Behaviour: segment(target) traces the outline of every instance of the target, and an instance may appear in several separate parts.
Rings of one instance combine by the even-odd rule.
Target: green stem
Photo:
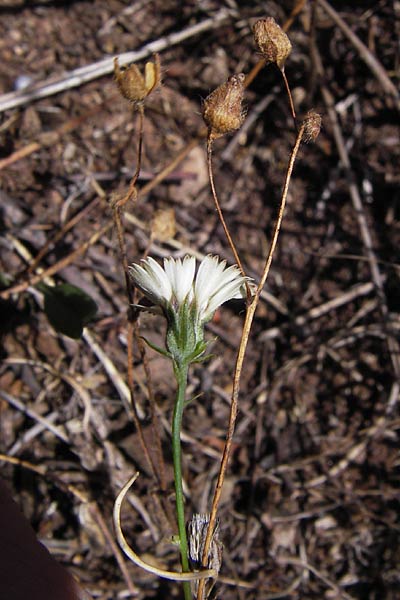
[[[176,501],[176,508],[181,558],[182,569],[185,573],[189,571],[188,552],[188,545],[186,533],[184,506],[184,499],[182,481],[181,449],[180,434],[187,382],[188,368],[187,364],[179,365],[175,363],[175,374],[178,386],[177,395],[174,410],[172,426],[172,444]],[[192,594],[189,582],[183,582],[183,587],[185,600],[192,600]]]

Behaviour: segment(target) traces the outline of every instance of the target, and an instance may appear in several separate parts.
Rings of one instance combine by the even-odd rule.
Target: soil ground
[[[234,446],[219,513],[224,550],[221,577],[214,590],[220,599],[399,599],[400,574],[399,461],[399,361],[400,233],[398,96],[384,82],[398,85],[398,1],[334,2],[335,16],[305,1],[291,21],[289,34],[294,49],[285,66],[299,120],[313,107],[323,116],[322,131],[314,144],[302,145],[290,185],[287,208],[271,272],[255,319],[243,373]],[[123,575],[112,544],[112,504],[122,484],[138,469],[141,474],[123,508],[123,530],[142,558],[163,568],[178,569],[178,554],[170,539],[175,532],[170,432],[175,386],[168,360],[135,342],[133,359],[135,399],[145,440],[159,477],[153,476],[127,406],[127,297],[111,202],[125,193],[136,168],[139,114],[120,96],[111,72],[83,84],[2,112],[0,160],[1,294],[0,446],[3,477],[40,539],[60,563],[68,567],[93,599],[182,597],[179,585],[154,577],[129,562]],[[136,202],[126,204],[124,222],[128,261],[135,262],[146,254],[156,257],[217,254],[232,263],[233,259],[213,204],[208,179],[201,105],[205,97],[233,73],[248,73],[260,60],[250,28],[259,17],[270,16],[285,24],[296,2],[140,1],[15,2],[0,2],[0,94],[5,94],[162,39],[162,86],[146,99],[143,155]],[[242,130],[214,142],[215,181],[224,213],[247,273],[258,281],[269,247],[295,131],[279,68],[271,64],[261,69],[245,93],[246,119]],[[209,511],[228,420],[233,371],[245,310],[240,302],[223,306],[208,327],[213,359],[190,370],[189,395],[195,399],[185,409],[183,429],[184,472],[187,514]],[[76,285],[97,302],[98,310],[79,340],[69,338],[51,327],[43,305],[43,283]],[[164,318],[144,313],[139,320],[141,334],[163,346]],[[155,187],[153,180],[181,151],[184,157]],[[17,458],[43,469],[40,474],[6,460]],[[198,34],[190,33],[194,25],[211,18],[215,21]],[[348,37],[337,15],[348,25],[364,49]],[[190,32],[179,44],[172,44],[170,34]],[[163,460],[157,451],[155,423],[161,439]],[[365,59],[372,56],[380,63],[375,72]],[[43,247],[47,252],[28,270]],[[76,490],[92,501],[83,502]]]

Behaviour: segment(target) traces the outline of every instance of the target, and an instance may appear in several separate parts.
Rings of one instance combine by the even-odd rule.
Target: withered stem
[[[295,162],[304,132],[304,122],[298,133],[288,164],[278,215],[273,234],[269,251],[266,260],[261,278],[251,304],[248,306],[236,363],[233,381],[233,388],[227,434],[217,482],[214,494],[207,533],[202,558],[202,564],[206,566],[217,517],[217,513],[231,450],[238,407],[238,400],[241,376],[245,354],[252,324],[261,293],[269,273],[277,242],[284,213],[288,193],[289,185]],[[204,600],[204,581],[200,581],[196,600]]]
[[[207,144],[207,159],[209,179],[213,197],[216,209],[218,213],[219,218],[230,246],[236,262],[244,278],[246,275],[234,243],[229,231],[228,227],[225,221],[220,205],[217,194],[214,181],[212,163],[212,139],[208,135]]]

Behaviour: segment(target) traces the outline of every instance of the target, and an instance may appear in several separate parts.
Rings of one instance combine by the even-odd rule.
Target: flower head
[[[280,70],[284,69],[285,62],[291,51],[292,47],[290,40],[286,34],[271,16],[266,18],[260,19],[254,24],[253,28],[254,38],[257,46],[261,53],[268,62],[276,63]]]
[[[140,264],[135,264],[130,267],[130,274],[135,284],[152,303],[161,308],[168,321],[167,342],[168,351],[176,358],[184,356],[192,361],[205,351],[204,333],[203,329],[206,322],[210,321],[218,307],[228,300],[246,297],[245,285],[246,281],[237,266],[226,267],[226,261],[220,260],[218,256],[207,255],[202,261],[195,276],[195,258],[191,256],[186,256],[182,259],[165,258],[163,268],[152,258],[143,259]]]
[[[245,114],[242,108],[242,103],[245,89],[244,85],[245,77],[241,72],[240,74],[231,76],[228,80],[217,88],[208,96],[204,102],[203,111],[203,117],[208,127],[210,138],[215,139],[240,128],[244,120]]]
[[[116,82],[122,96],[136,105],[142,103],[153,90],[159,86],[161,82],[160,67],[160,59],[156,53],[154,62],[148,61],[145,66],[144,75],[139,71],[137,66],[133,64],[126,68],[121,69],[118,62],[118,58],[114,58],[114,72]]]

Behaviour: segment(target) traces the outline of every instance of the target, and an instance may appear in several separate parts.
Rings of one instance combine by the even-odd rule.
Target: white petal
[[[202,260],[197,273],[195,284],[195,291],[194,291],[196,302],[200,312],[207,304],[211,295],[212,295],[219,286],[226,263],[225,261],[219,262],[219,257],[208,255]]]
[[[196,302],[199,314],[199,321],[204,322],[210,320],[216,309],[225,302],[233,298],[238,298],[246,296],[243,290],[245,279],[241,274],[237,266],[232,266],[226,269],[226,261],[219,261],[218,257],[207,256],[202,262],[199,268],[196,279],[195,288],[195,294]]]
[[[171,301],[172,292],[172,288],[168,278],[165,272],[159,264],[153,259],[150,256],[149,258],[142,260],[140,265],[135,264],[130,267],[130,274],[134,282],[151,301],[155,304],[165,305]]]
[[[187,255],[183,260],[179,259],[175,260],[171,258],[164,261],[164,267],[171,284],[173,293],[179,305],[180,303],[181,305],[188,295],[189,293],[189,301],[191,298],[191,293],[193,285],[193,281],[195,270],[195,257]]]
[[[240,275],[225,286],[220,288],[214,295],[212,295],[206,308],[202,316],[202,320],[205,319],[206,321],[210,319],[218,307],[229,300],[236,298],[241,298],[246,297],[245,288],[243,290],[244,278]]]

